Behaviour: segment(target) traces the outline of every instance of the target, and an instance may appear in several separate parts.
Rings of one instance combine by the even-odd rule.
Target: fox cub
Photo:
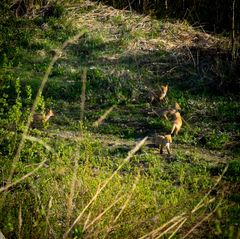
[[[175,134],[176,135],[177,135],[181,128],[182,124],[182,118],[179,112],[177,112],[173,114],[173,126],[171,131],[171,135]]]
[[[162,116],[167,120],[168,120],[168,116],[172,116],[173,115],[181,109],[180,105],[176,102],[175,102],[170,109],[165,110],[162,112]]]
[[[35,126],[40,124],[44,124],[43,125],[53,116],[54,116],[54,114],[52,110],[50,109],[47,114],[43,113],[44,114],[39,113],[35,113],[33,116],[33,123]]]
[[[169,155],[171,154],[170,147],[171,142],[172,144],[172,138],[170,134],[168,135],[163,135],[165,136],[159,135],[155,136],[154,141],[155,144],[158,148],[159,146],[160,152],[161,155],[163,152],[163,148],[166,148]]]
[[[156,102],[154,101],[159,101],[161,102],[166,96],[168,89],[168,84],[166,85],[162,85],[160,89],[161,90],[158,90],[150,92],[149,96],[150,102],[151,103]]]
[[[157,111],[153,110],[150,112],[148,112],[148,115],[157,115],[157,116],[162,118],[162,117],[167,120],[168,120],[168,116],[172,116],[182,108],[180,106],[177,102],[175,103],[170,107],[172,108],[165,109],[155,110]]]

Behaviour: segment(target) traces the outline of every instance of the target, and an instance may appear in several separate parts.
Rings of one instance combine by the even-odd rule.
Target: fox
[[[34,125],[36,122],[36,124],[40,123],[45,124],[53,115],[54,117],[54,114],[51,108],[46,115],[44,112],[43,114],[39,113],[35,113],[33,116],[33,121]]]
[[[180,105],[176,102],[170,107],[172,108],[165,109],[155,110],[157,111],[153,110],[151,111],[153,112],[148,112],[148,115],[157,115],[157,116],[162,118],[162,117],[166,120],[168,120],[168,116],[172,116],[173,115],[181,109]]]
[[[168,120],[168,116],[170,115],[171,116],[178,112],[181,108],[179,104],[176,102],[175,102],[170,109],[166,110],[165,109],[162,113],[162,117],[163,115],[164,119]]]
[[[161,90],[158,90],[150,92],[149,96],[150,100],[150,102],[151,104],[156,101],[161,101],[159,102],[163,101],[163,100],[166,96],[168,89],[168,84],[166,85],[162,85],[160,89]]]
[[[178,135],[179,130],[180,131],[182,124],[182,118],[179,112],[177,112],[173,114],[173,126],[171,131],[171,135],[176,134],[174,135]]]
[[[170,147],[171,142],[172,144],[172,138],[171,134],[167,134],[169,135],[159,135],[155,136],[154,141],[155,144],[158,148],[159,146],[160,154],[163,154],[163,149],[166,148],[169,155],[171,154]]]

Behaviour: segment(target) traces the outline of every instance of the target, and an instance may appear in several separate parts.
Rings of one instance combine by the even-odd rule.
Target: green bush
[[[225,178],[231,181],[237,182],[235,181],[240,181],[240,160],[238,159],[234,159],[236,160],[231,160],[228,164],[228,169],[225,175]]]

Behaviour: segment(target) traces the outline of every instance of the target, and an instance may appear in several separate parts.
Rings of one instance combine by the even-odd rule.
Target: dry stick
[[[116,106],[117,105],[114,105],[110,107],[98,120],[93,123],[93,127],[98,127],[101,123],[102,125],[102,123],[105,119],[111,112]]]
[[[2,233],[0,228],[0,239],[6,239]]]
[[[48,226],[49,224],[50,226],[49,221],[50,210],[52,206],[52,202],[53,198],[51,195],[50,197],[48,205],[48,208],[46,218],[46,226],[44,234],[45,238],[47,237],[47,232]]]
[[[55,54],[48,67],[42,81],[37,93],[37,95],[35,99],[29,116],[25,127],[24,128],[20,143],[15,156],[13,160],[11,171],[7,181],[7,186],[4,188],[9,188],[9,184],[11,184],[12,178],[13,175],[16,167],[17,162],[18,162],[21,155],[21,152],[24,146],[26,137],[36,109],[37,104],[45,86],[52,69],[56,61],[60,58],[62,53],[64,49],[68,44],[72,43],[81,37],[85,34],[85,31],[82,32],[76,35],[70,39],[64,42],[62,46],[59,51]]]
[[[179,219],[179,218],[183,219],[184,218],[183,216],[187,214],[185,213],[180,214],[182,215],[176,216],[167,222],[165,223],[161,226],[156,229],[153,230],[147,234],[142,236],[143,237],[138,238],[140,239],[143,239],[148,237],[157,233],[171,223]]]
[[[121,209],[117,216],[115,218],[113,222],[113,223],[117,223],[116,222],[124,210],[127,206],[132,196],[134,191],[135,191],[137,184],[138,183],[140,178],[140,174],[137,175],[139,176],[137,176],[132,188],[132,189],[127,199]]]
[[[96,199],[99,195],[101,192],[107,185],[117,173],[123,166],[124,164],[128,162],[133,155],[138,151],[145,142],[146,141],[148,137],[146,137],[138,143],[128,154],[128,156],[124,159],[122,164],[120,165],[119,166],[113,173],[103,184],[91,199],[89,202],[81,212],[78,216],[73,223],[65,233],[64,232],[63,239],[64,239],[68,237],[68,235],[70,232],[80,219],[84,213],[89,207]]]
[[[87,218],[85,222],[83,227],[83,231],[85,231],[86,227],[87,226],[90,219],[91,213],[91,212],[90,210],[87,216]]]
[[[98,220],[107,212],[116,204],[123,198],[123,196],[121,197],[116,200],[108,207],[94,219],[85,227],[85,231],[86,230],[91,226]]]
[[[32,175],[37,171],[44,165],[47,160],[46,158],[45,160],[40,163],[38,167],[37,167],[32,171],[25,175],[19,179],[11,183],[9,183],[5,186],[0,188],[0,193],[7,190],[11,187],[14,186],[19,183],[26,179],[28,177]]]
[[[168,7],[168,0],[165,0],[165,8],[167,11]]]
[[[132,13],[132,9],[131,2],[128,0],[129,9]]]
[[[90,216],[89,213],[86,221],[88,221],[83,224],[85,225],[84,226],[83,231],[87,230],[87,228],[88,228],[92,225],[98,220],[109,210],[118,202],[124,197],[122,196],[119,198],[119,196],[122,190],[120,190],[115,197],[116,198],[118,198],[117,200],[116,200],[108,207],[94,219],[89,223],[89,221],[88,223]],[[88,212],[90,213],[92,211]]]
[[[184,217],[182,218],[181,218],[172,225],[169,227],[159,235],[155,238],[158,239],[160,238],[173,228],[181,222],[185,220],[187,218]]]
[[[192,129],[192,128],[182,116],[182,121],[186,124],[188,128]]]
[[[168,239],[171,239],[183,225],[187,220],[187,218],[185,218],[179,225],[176,229],[170,236]]]
[[[83,68],[82,81],[82,89],[81,98],[80,111],[81,109],[80,114],[80,121],[83,121],[84,113],[85,105],[86,93],[86,89],[87,73],[87,68],[85,67]]]
[[[75,187],[77,179],[78,164],[78,160],[76,156],[75,158],[75,162],[73,176],[71,184],[70,192],[67,203],[67,225],[69,228],[70,224],[70,220],[73,208],[73,200],[75,189]]]
[[[22,217],[22,204],[20,204],[18,215],[18,239],[21,239],[21,233],[23,220]]]
[[[210,218],[220,205],[220,203],[219,203],[212,212],[207,215],[199,222],[186,233],[182,239],[186,238],[187,237],[199,226],[206,220],[209,218]]]

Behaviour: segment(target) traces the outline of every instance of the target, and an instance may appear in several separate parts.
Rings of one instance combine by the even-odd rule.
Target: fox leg
[[[177,128],[175,124],[174,124],[171,131],[171,136],[173,134],[176,128]]]
[[[161,143],[160,150],[160,154],[163,154],[163,145]]]
[[[170,143],[167,143],[166,145],[167,151],[169,155],[171,154],[170,149]]]
[[[175,134],[178,135],[178,133],[180,129],[181,128],[176,126],[175,129],[176,127]]]

